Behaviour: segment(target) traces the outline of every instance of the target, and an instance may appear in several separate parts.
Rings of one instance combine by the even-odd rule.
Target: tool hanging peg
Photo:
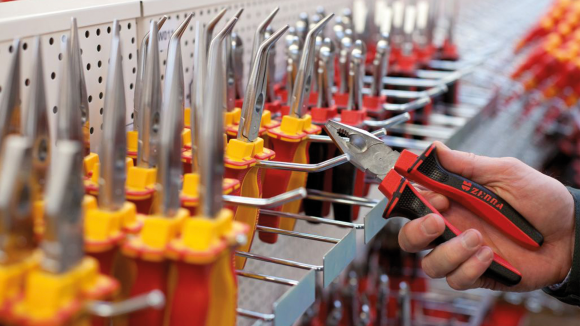
[[[267,87],[269,52],[273,46],[282,36],[289,27],[286,25],[266,39],[262,41],[257,50],[253,61],[251,73],[249,78],[242,110],[242,115],[237,133],[237,139],[231,139],[227,145],[225,161],[226,177],[239,180],[241,185],[240,195],[244,197],[262,198],[262,170],[256,166],[256,160],[269,160],[276,156],[274,152],[264,147],[264,140],[258,136],[264,133],[265,129],[261,127],[262,115],[264,108]],[[247,252],[250,250],[258,219],[259,208],[255,207],[247,207],[241,206],[234,210],[234,220],[247,224],[250,229],[247,242],[238,250]],[[236,256],[236,269],[243,269],[246,261],[245,257]]]
[[[199,186],[200,204],[195,217],[186,219],[181,230],[180,238],[170,241],[166,255],[173,260],[177,273],[176,285],[170,299],[172,303],[169,325],[215,325],[234,326],[236,321],[237,283],[233,270],[232,248],[239,242],[245,242],[246,226],[233,221],[233,212],[223,208],[222,190],[224,145],[223,134],[223,89],[224,85],[223,42],[231,31],[238,19],[235,15],[211,42],[210,47],[203,105],[204,114],[199,116],[203,119],[199,126],[199,134],[204,141],[198,144],[199,173],[201,178]],[[168,121],[161,128],[172,127],[172,122]]]
[[[143,226],[137,236],[124,243],[122,250],[123,254],[131,258],[136,270],[130,291],[131,297],[155,290],[159,290],[168,296],[168,286],[171,282],[169,271],[170,263],[165,259],[168,243],[175,238],[180,231],[184,220],[189,216],[187,210],[181,209],[179,196],[182,171],[181,161],[184,99],[183,67],[181,55],[181,38],[192,17],[190,13],[173,34],[169,42],[163,99],[161,111],[162,112],[159,142],[159,150],[157,171],[154,196],[150,214],[144,218]],[[148,309],[130,316],[128,325],[149,325],[153,326],[162,325],[166,311]],[[151,23],[151,35],[155,35],[155,24]],[[145,71],[145,79],[147,82],[149,70]],[[149,52],[156,47],[150,44]],[[148,60],[153,58],[148,55]]]
[[[10,134],[19,134],[21,121],[20,92],[20,40],[16,38],[11,46],[12,50],[12,57],[3,90],[5,94],[0,102],[0,147],[1,149],[5,137]]]
[[[125,192],[127,165],[132,166],[133,160],[126,157],[127,149],[126,134],[125,99],[124,84],[119,23],[116,19],[113,23],[111,48],[105,92],[103,119],[103,130],[101,134],[99,162],[95,166],[91,180],[98,180],[98,208],[87,211],[84,222],[85,242],[86,251],[92,256],[98,260],[101,272],[106,275],[112,275],[118,247],[125,238],[126,233],[136,233],[142,226],[142,220],[137,218],[136,207],[134,203],[126,201]]]
[[[144,85],[150,85],[145,80],[145,73],[148,62],[149,45],[157,45],[159,41],[150,42],[151,31],[149,31],[142,40],[139,51],[134,94],[133,131],[127,132],[128,144],[128,150],[127,155],[136,160],[136,165],[140,167],[153,167],[156,165],[155,156],[157,149],[155,143],[157,136],[158,126],[159,118],[159,111],[161,100],[160,94],[160,83],[159,78],[154,79],[154,89],[159,88],[159,90],[154,92],[148,91],[143,89]],[[157,35],[159,29],[161,29],[168,17],[163,15],[156,23],[157,32],[153,35]],[[153,110],[151,108],[151,99],[154,96],[156,101]],[[158,51],[151,53],[158,59]],[[154,141],[147,141],[152,137]]]
[[[283,117],[280,127],[270,129],[267,133],[272,143],[273,150],[278,154],[277,159],[283,162],[308,163],[308,134],[320,134],[321,128],[312,124],[312,117],[306,113],[304,99],[309,97],[313,76],[313,65],[315,57],[315,38],[334,15],[330,14],[323,19],[308,32],[291,97],[291,106],[286,108],[288,114]],[[273,197],[280,194],[306,185],[307,174],[303,172],[295,172],[269,169],[265,172],[263,197]],[[280,217],[261,214],[259,218],[260,225],[276,228],[280,226]],[[284,212],[296,213],[300,210],[301,201],[296,201],[284,205],[278,209]],[[273,243],[277,240],[277,234],[261,232],[259,236],[262,241]],[[293,231],[295,219],[284,218],[282,228]]]
[[[50,138],[44,80],[44,71],[42,61],[42,55],[40,37],[35,37],[34,42],[34,61],[29,96],[28,105],[24,119],[22,134],[30,140],[32,145],[32,172],[34,181],[34,185],[32,189],[34,224],[35,233],[39,239],[42,235],[44,226],[43,214],[43,199],[49,165],[50,165],[52,144]]]

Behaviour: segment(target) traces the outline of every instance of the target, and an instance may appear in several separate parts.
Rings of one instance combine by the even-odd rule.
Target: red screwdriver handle
[[[395,166],[395,170],[401,175],[426,187],[431,190],[446,196],[460,203],[474,213],[483,218],[507,235],[532,248],[538,248],[543,242],[543,235],[537,230],[518,212],[502,198],[490,190],[481,185],[459,175],[450,172],[443,168],[438,159],[435,146],[431,145],[425,152],[418,156],[406,150],[402,152]]]
[[[391,216],[402,216],[413,220],[424,216],[428,214],[433,213],[440,215],[443,219],[445,224],[445,230],[443,234],[433,242],[439,244],[448,241],[462,233],[455,227],[424,199],[410,183],[407,179],[401,176],[396,171],[391,170],[379,187],[380,191],[390,200],[386,208],[383,217],[387,218]],[[518,284],[521,280],[521,273],[500,256],[494,253],[494,258],[492,263],[483,275],[507,286],[512,286]]]
[[[134,261],[136,268],[136,273],[133,285],[130,292],[130,297],[141,295],[154,290],[160,290],[165,295],[167,295],[167,283],[169,264],[165,262],[153,262],[135,258]],[[165,309],[160,309],[149,308],[135,312],[129,315],[128,326],[155,326],[163,324]]]
[[[212,264],[200,265],[195,265],[180,261],[175,264],[177,271],[179,280],[173,294],[170,315],[170,326],[203,326],[207,325],[211,288],[210,279]]]

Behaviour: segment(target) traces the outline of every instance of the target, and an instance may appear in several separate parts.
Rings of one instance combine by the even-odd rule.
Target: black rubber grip
[[[402,178],[397,190],[390,196],[388,205],[385,210],[384,217],[399,216],[408,218],[412,220],[419,218],[431,213],[441,214],[430,205],[426,201],[423,197],[416,192],[404,177]],[[512,286],[518,284],[521,280],[521,276],[517,270],[506,263],[511,269],[503,265],[499,262],[501,258],[495,255],[494,260],[483,275],[507,286]],[[446,226],[444,233],[433,242],[434,246],[450,240],[457,236],[460,233],[445,219]]]
[[[436,192],[444,195],[460,203],[474,213],[485,219],[499,230],[524,244],[534,247],[540,247],[544,240],[542,234],[536,229],[516,210],[507,202],[492,191],[477,183],[446,170],[440,163],[437,156],[436,148],[432,146],[411,163],[411,152],[403,153],[395,168],[400,174]]]

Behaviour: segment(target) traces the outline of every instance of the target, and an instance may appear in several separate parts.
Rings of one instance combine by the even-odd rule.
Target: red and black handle
[[[391,170],[379,186],[380,191],[390,200],[385,210],[383,217],[388,218],[392,216],[400,216],[408,218],[412,220],[419,218],[431,213],[434,213],[442,216],[445,223],[445,230],[443,234],[433,242],[437,245],[450,240],[462,233],[447,220],[421,196],[408,180],[400,175],[396,171]],[[517,284],[521,281],[521,273],[501,257],[494,253],[494,259],[490,266],[483,275],[507,286],[513,286]]]
[[[483,186],[461,176],[450,172],[443,168],[437,157],[436,147],[432,145],[419,156],[406,150],[402,152],[394,168],[399,174],[432,190],[460,203],[474,213],[483,218],[507,235],[532,248],[539,248],[543,242],[543,236],[518,212],[501,197]]]

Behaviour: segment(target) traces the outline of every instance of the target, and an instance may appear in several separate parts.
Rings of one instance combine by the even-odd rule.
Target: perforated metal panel
[[[254,33],[259,23],[276,7],[280,7],[280,11],[273,22],[273,26],[276,30],[286,24],[294,24],[301,12],[314,13],[317,6],[324,6],[327,12],[337,12],[349,4],[351,0],[331,1],[289,0],[267,1],[246,1],[209,4],[216,1],[202,1],[198,2],[184,1],[153,0],[144,2],[115,0],[101,1],[51,1],[51,7],[39,0],[28,1],[2,4],[4,10],[0,14],[0,75],[0,98],[4,95],[2,91],[10,59],[10,48],[13,38],[21,36],[22,46],[21,96],[24,110],[28,102],[28,88],[24,82],[30,77],[32,66],[32,50],[29,45],[35,35],[41,35],[50,125],[53,134],[58,110],[58,90],[60,79],[60,69],[61,37],[69,34],[70,16],[78,19],[80,42],[88,92],[91,129],[91,151],[97,151],[102,127],[102,112],[111,38],[110,32],[113,19],[120,18],[123,56],[123,65],[127,105],[127,124],[132,126],[133,92],[139,45],[148,28],[149,21],[162,15],[168,15],[169,19],[160,32],[160,48],[163,77],[167,42],[172,32],[185,17],[187,13],[193,13],[194,17],[182,39],[182,45],[186,91],[186,106],[190,106],[189,87],[192,79],[195,26],[196,20],[206,24],[223,7],[230,9],[217,28],[221,27],[239,8],[244,8],[244,12],[234,31],[241,37],[244,45],[245,76],[248,76],[248,70]],[[277,42],[277,76],[283,75],[284,59],[283,42]]]

